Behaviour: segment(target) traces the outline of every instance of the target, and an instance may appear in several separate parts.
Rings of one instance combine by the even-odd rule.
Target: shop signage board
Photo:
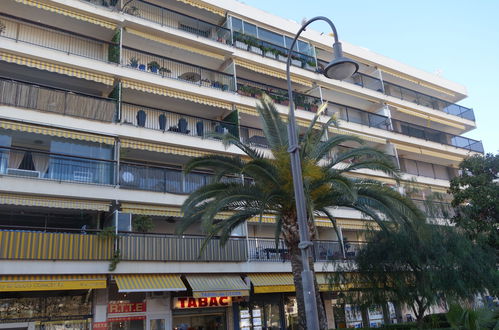
[[[204,308],[208,308],[227,307],[232,305],[232,297],[203,297],[199,298],[189,297],[174,297],[173,300],[173,309],[183,309]]]
[[[146,303],[144,302],[137,303],[123,302],[110,302],[108,305],[108,313],[112,314],[117,313],[137,313],[146,312]]]
[[[106,288],[106,280],[93,280],[55,281],[50,281],[44,280],[42,281],[34,280],[32,281],[0,281],[0,291],[6,292],[7,291],[38,291],[61,290],[76,290],[87,289]]]

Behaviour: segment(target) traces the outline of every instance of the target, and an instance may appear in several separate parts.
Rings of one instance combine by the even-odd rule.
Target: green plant
[[[494,330],[499,329],[499,308],[491,309],[484,307],[476,309],[470,309],[464,308],[460,305],[456,304],[452,304],[449,309],[449,311],[446,315],[448,321],[452,327],[452,329],[459,330]]]
[[[170,71],[169,69],[165,67],[161,67],[160,69],[159,67],[159,71],[162,75],[171,73],[171,69]]]
[[[113,271],[116,269],[117,265],[120,261],[121,254],[119,249],[116,249],[113,254],[110,260],[109,268],[108,269],[109,271]]]
[[[139,232],[146,233],[150,231],[154,226],[152,218],[149,216],[144,215],[140,215],[133,218],[133,230]]]
[[[130,6],[132,7],[129,7],[124,10],[125,12],[125,13],[135,16],[140,16],[140,12],[139,8],[135,6]]]
[[[108,61],[111,62],[115,63],[119,63],[120,59],[120,49],[119,45],[121,37],[121,34],[119,29],[117,29],[111,40],[112,44],[109,45],[108,50]]]
[[[159,70],[160,66],[161,67],[159,63],[156,61],[150,61],[147,65],[147,69],[154,72]]]
[[[134,68],[138,67],[139,62],[137,58],[136,57],[132,57],[131,59],[130,57],[130,66],[134,67]]]
[[[114,226],[108,226],[110,227],[106,227],[101,231],[97,234],[98,239],[105,240],[111,239],[115,239],[117,236],[116,231],[116,227]]]

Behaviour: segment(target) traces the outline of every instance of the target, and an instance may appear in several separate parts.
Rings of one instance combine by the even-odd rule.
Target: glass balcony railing
[[[27,82],[0,77],[0,104],[36,110],[107,122],[114,122],[116,113],[117,102],[114,100],[76,92],[39,84],[34,84]]]
[[[0,147],[0,173],[5,175],[14,176],[36,178],[58,181],[91,184],[111,185],[114,184],[114,174],[116,162],[112,160],[108,160],[59,154],[28,149]]]
[[[271,43],[246,34],[234,31],[233,34],[233,38],[234,46],[241,49],[247,50],[254,53],[283,62],[287,62],[287,57],[289,52],[288,48]],[[294,51],[291,54],[291,64],[311,71],[315,71],[317,70],[315,57]]]
[[[234,77],[229,74],[205,68],[195,65],[166,57],[150,53],[127,47],[122,47],[122,65],[128,67],[138,70],[151,73],[164,78],[169,78],[176,79],[198,85],[215,88],[225,91],[235,91]]]

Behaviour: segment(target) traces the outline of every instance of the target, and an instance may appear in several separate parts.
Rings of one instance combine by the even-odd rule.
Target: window
[[[265,29],[259,28],[258,31],[259,38],[266,41],[279,46],[284,46],[284,39],[282,35],[275,33]]]
[[[233,17],[231,18],[232,24],[232,30],[238,32],[243,32],[243,25],[242,20],[241,20],[237,18]]]
[[[257,29],[256,25],[245,22],[244,23],[244,32],[245,34],[250,35],[257,37]]]

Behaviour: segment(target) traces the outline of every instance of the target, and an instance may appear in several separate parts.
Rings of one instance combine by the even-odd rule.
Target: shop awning
[[[255,293],[265,293],[288,292],[292,292],[296,291],[295,288],[292,273],[257,273],[253,274],[247,274],[253,284]]]
[[[69,209],[86,210],[105,211],[109,211],[110,203],[108,202],[84,200],[52,197],[43,196],[23,195],[0,193],[0,204],[43,207],[58,208]]]
[[[193,291],[193,297],[198,298],[206,297],[231,296],[249,296],[249,286],[237,275],[186,275],[186,278]]]
[[[108,136],[104,136],[88,133],[73,131],[51,127],[41,126],[23,123],[19,122],[15,122],[0,120],[0,128],[18,131],[59,137],[101,143],[113,145],[115,140],[113,137]]]
[[[61,65],[56,64],[49,62],[39,60],[21,56],[16,55],[4,52],[0,52],[0,60],[15,64],[22,65],[35,68],[41,70],[52,72],[69,76],[102,83],[111,86],[114,84],[114,79],[113,77],[82,70],[72,67]]]
[[[106,288],[106,275],[21,275],[17,276],[0,276],[0,292],[39,291],[62,290],[103,289],[101,288]]]
[[[119,291],[120,292],[141,292],[164,291],[183,291],[187,290],[179,275],[169,274],[130,274],[126,275],[114,275]]]
[[[52,12],[77,19],[83,21],[102,26],[109,29],[115,29],[116,25],[112,23],[93,17],[80,13],[70,10],[54,6],[48,4],[33,0],[14,0],[17,2]]]

